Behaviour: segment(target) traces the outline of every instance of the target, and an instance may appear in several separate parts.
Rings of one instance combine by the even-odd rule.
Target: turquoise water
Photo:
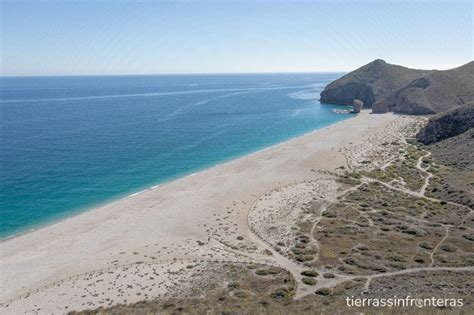
[[[6,237],[59,219],[90,207],[205,168],[351,117],[333,113],[334,106],[318,103],[319,93],[325,85],[341,74],[313,74],[208,75],[68,77],[0,78],[0,137],[0,237]]]

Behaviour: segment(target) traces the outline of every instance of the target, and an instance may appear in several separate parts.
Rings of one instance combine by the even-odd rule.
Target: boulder
[[[353,108],[352,113],[360,113],[360,112],[362,109],[364,104],[361,100],[355,99],[353,101]]]
[[[372,112],[375,113],[386,113],[390,111],[390,109],[388,103],[386,99],[381,99],[377,101],[372,105]]]

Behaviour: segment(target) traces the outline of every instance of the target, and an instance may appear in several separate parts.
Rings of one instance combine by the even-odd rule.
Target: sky
[[[0,76],[57,75],[100,75],[209,73],[298,72],[350,71],[379,57],[391,63],[422,69],[448,69],[473,60],[473,1],[267,1],[111,1],[42,1],[0,0],[1,35],[0,50]]]

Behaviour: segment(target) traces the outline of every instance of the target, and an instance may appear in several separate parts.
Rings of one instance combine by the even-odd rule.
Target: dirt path
[[[427,271],[446,271],[461,272],[465,271],[474,272],[474,266],[470,266],[468,267],[424,267],[414,268],[391,272],[375,274],[371,275],[363,276],[358,276],[363,278],[367,278],[367,281],[364,287],[364,291],[366,292],[369,290],[370,284],[372,279],[377,278],[395,276],[407,274],[412,273]]]
[[[427,175],[425,178],[424,184],[423,185],[420,190],[419,194],[422,196],[425,196],[425,191],[429,184],[429,180],[433,177],[433,174],[432,173],[428,171],[429,167],[429,166],[425,169],[422,167],[423,159],[427,157],[431,156],[431,152],[428,152],[427,154],[419,158],[416,165],[417,169],[421,171],[426,173]]]
[[[449,227],[446,227],[445,234],[444,236],[436,246],[435,246],[430,255],[431,263],[432,268],[434,265],[434,255],[437,251],[438,249],[443,243],[447,238],[449,234]]]

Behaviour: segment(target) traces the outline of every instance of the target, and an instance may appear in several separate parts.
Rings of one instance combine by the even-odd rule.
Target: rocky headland
[[[353,105],[353,100],[358,99],[364,103],[364,108],[370,108],[376,103],[393,96],[399,90],[406,86],[411,82],[430,72],[425,70],[417,70],[387,63],[380,58],[366,65],[345,75],[329,84],[321,93],[321,102],[332,104]]]
[[[321,94],[321,102],[326,103],[351,105],[355,99],[364,102],[364,108],[372,108],[373,113],[383,113],[391,111],[403,114],[415,115],[436,114],[468,104],[474,100],[474,61],[457,68],[442,71],[434,70],[424,70],[412,69],[387,63],[382,60],[378,59],[349,73],[328,85]]]

